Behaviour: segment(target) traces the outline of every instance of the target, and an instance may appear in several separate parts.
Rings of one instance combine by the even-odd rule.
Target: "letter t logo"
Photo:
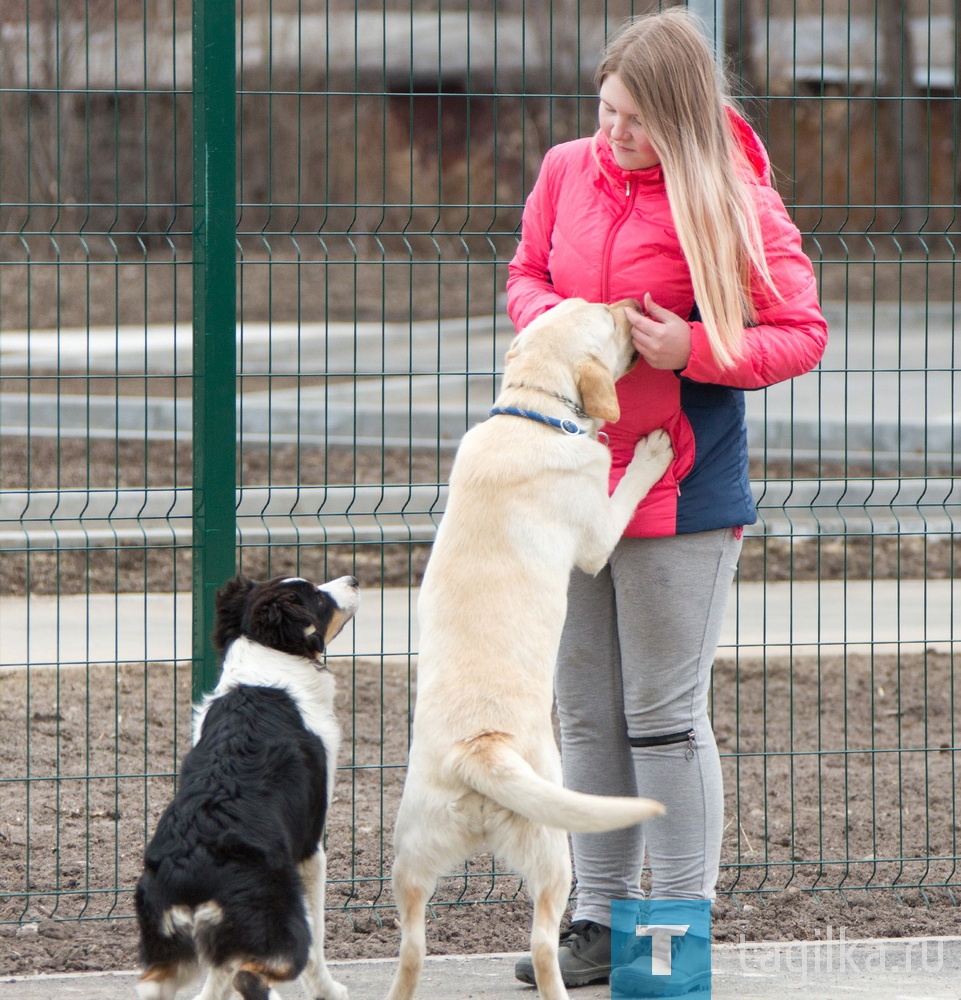
[[[652,975],[670,976],[672,971],[671,945],[673,937],[683,937],[689,929],[690,925],[637,925],[635,931],[637,937],[648,936],[652,938]]]

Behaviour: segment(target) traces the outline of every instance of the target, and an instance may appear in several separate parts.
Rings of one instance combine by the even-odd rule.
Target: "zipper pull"
[[[631,188],[631,181],[626,179],[625,186],[625,191],[626,197],[630,198]]]

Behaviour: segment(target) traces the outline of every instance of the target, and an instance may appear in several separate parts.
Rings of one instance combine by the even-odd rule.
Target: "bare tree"
[[[958,8],[959,4],[955,3],[954,8],[954,51],[955,55],[954,72],[954,85],[953,92],[956,98],[961,92],[961,45],[959,45],[959,32],[961,32],[961,12]],[[961,147],[957,129],[954,129],[954,161],[956,165],[955,188],[955,201],[961,201]]]
[[[903,0],[883,0],[879,5],[882,37],[884,77],[880,95],[887,105],[886,113],[881,116],[883,146],[892,159],[897,156],[897,163],[893,165],[899,178],[899,202],[901,208],[896,226],[898,232],[917,235],[917,239],[903,240],[904,248],[917,249],[921,246],[920,234],[928,214],[929,190],[929,166],[926,148],[922,140],[921,94],[915,83],[915,71],[909,12]]]
[[[758,16],[756,9],[756,3],[749,0],[725,0],[724,44],[726,60],[734,68],[742,93],[746,97],[755,97],[761,93],[762,88],[754,57],[753,42],[755,26]]]
[[[4,214],[3,229],[26,227],[35,231],[58,227],[67,213],[77,214],[71,206],[84,200],[87,188],[85,163],[87,123],[83,97],[77,93],[83,83],[87,33],[111,15],[109,0],[86,0],[85,9],[74,16],[64,16],[55,0],[36,0],[15,13],[9,10],[1,19],[6,29],[0,37],[0,84],[4,90],[0,109],[0,153],[4,182],[3,201],[20,203],[20,207]],[[50,249],[40,242],[36,246],[40,253]]]
[[[581,75],[581,28],[585,22],[592,19],[589,13],[586,17],[577,0],[534,0],[526,5],[527,29],[535,36],[542,63],[537,86],[549,95],[548,134],[542,137],[543,148],[558,141],[575,137],[577,132],[578,103],[575,97],[580,93]]]

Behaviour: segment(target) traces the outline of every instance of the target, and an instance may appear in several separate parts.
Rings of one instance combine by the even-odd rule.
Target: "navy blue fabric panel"
[[[730,387],[699,383],[681,377],[681,405],[695,436],[695,462],[689,474],[681,481],[678,501],[676,531],[681,534],[756,523],[757,514],[750,488],[744,392]]]

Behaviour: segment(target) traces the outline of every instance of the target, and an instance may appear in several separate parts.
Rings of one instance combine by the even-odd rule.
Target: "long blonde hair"
[[[756,204],[741,174],[744,158],[731,136],[725,108],[732,104],[698,20],[684,8],[673,8],[634,19],[609,43],[594,77],[598,87],[615,72],[633,100],[642,124],[660,159],[671,209],[681,248],[690,269],[695,298],[716,361],[729,368],[740,354],[745,324],[754,321],[752,283],[759,280],[778,298],[765,257]]]

